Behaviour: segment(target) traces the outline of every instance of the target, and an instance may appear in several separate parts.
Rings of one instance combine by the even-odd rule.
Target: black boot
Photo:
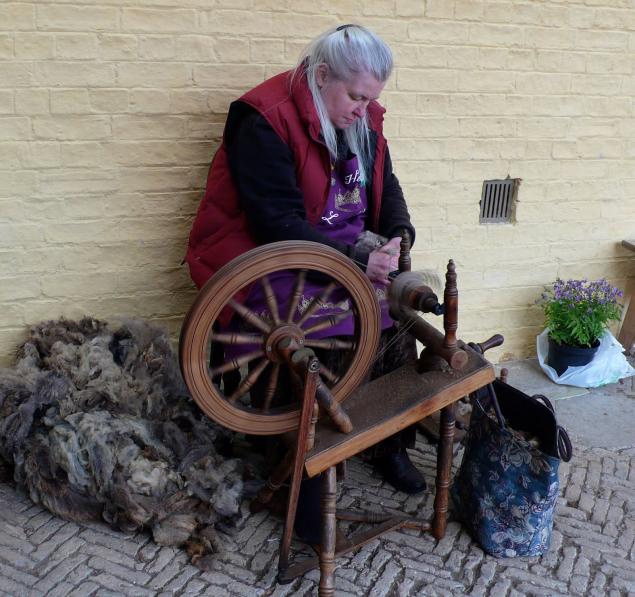
[[[422,474],[414,465],[411,461],[405,449],[402,449],[397,451],[384,454],[378,457],[374,461],[374,465],[376,469],[382,476],[384,480],[390,484],[396,489],[405,493],[412,494],[422,493],[428,487]]]

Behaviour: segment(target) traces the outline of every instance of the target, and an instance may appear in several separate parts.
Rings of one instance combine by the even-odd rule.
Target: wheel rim
[[[297,283],[303,270],[325,275],[339,288],[344,288],[350,299],[355,329],[346,365],[336,381],[326,369],[321,373],[336,401],[341,402],[362,382],[374,360],[381,331],[379,306],[373,286],[363,272],[341,253],[327,246],[307,241],[283,241],[262,246],[243,254],[219,270],[200,291],[185,319],[181,332],[179,351],[183,376],[192,396],[204,413],[222,425],[236,431],[259,435],[279,434],[296,429],[299,421],[299,405],[290,405],[282,409],[265,410],[246,406],[240,402],[240,396],[228,396],[218,383],[214,383],[211,374],[220,375],[218,368],[208,369],[210,343],[225,335],[213,333],[213,326],[225,308],[231,304],[236,294],[260,280],[266,293],[268,275],[284,270],[295,270]],[[287,321],[288,313],[279,312],[277,316],[272,313],[273,324],[268,331],[261,324],[261,338],[257,356],[249,359],[253,369],[240,379],[242,384],[250,375],[269,375],[269,384],[284,365],[277,361],[275,347],[284,337],[294,337],[305,341],[307,346],[345,350],[347,345],[336,340],[317,341],[304,338],[310,327],[306,321]],[[222,367],[238,371],[233,362],[224,361]],[[294,298],[287,305],[289,313],[293,311]],[[281,307],[268,302],[270,312]]]

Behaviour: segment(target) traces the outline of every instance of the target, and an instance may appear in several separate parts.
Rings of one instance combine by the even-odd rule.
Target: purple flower
[[[598,340],[611,321],[620,319],[621,307],[617,300],[623,295],[619,288],[612,287],[605,278],[594,281],[569,279],[565,282],[558,277],[551,288],[547,288],[538,301],[543,307],[551,338],[561,344],[569,344],[583,346],[590,346]]]

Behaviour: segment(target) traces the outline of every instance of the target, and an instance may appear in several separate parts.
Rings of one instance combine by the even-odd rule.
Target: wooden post
[[[331,466],[323,473],[321,503],[322,524],[321,535],[321,542],[319,555],[320,567],[319,597],[335,597],[335,583],[334,579],[336,539],[336,466]]]
[[[446,527],[449,498],[449,490],[451,474],[453,440],[455,429],[455,404],[453,403],[441,409],[439,439],[437,453],[437,462],[436,493],[434,503],[434,515],[432,525],[432,532],[434,537],[439,540],[444,536]]]
[[[448,261],[446,276],[446,282],[444,296],[444,323],[445,337],[443,345],[445,349],[455,350],[457,346],[457,341],[456,332],[458,325],[458,291],[456,283],[456,268],[453,260]]]
[[[280,578],[288,567],[291,538],[297,509],[297,505],[304,466],[304,462],[307,449],[307,442],[310,432],[311,420],[314,410],[316,388],[320,367],[319,360],[314,356],[308,359],[305,375],[302,407],[297,439],[293,471],[289,493],[287,512],[280,549],[278,566]]]
[[[398,266],[399,272],[407,272],[411,271],[411,255],[410,257],[411,241],[410,234],[407,229],[403,229],[400,234],[402,238],[400,245],[400,254],[398,262]]]

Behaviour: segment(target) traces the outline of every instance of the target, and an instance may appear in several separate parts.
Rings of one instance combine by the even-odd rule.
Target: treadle
[[[353,425],[353,432],[346,434],[335,430],[330,420],[322,418],[316,427],[315,444],[306,456],[305,469],[308,476],[312,477],[319,474],[335,463],[351,457],[472,392],[495,380],[495,369],[480,355],[466,346],[469,361],[463,371],[449,370],[418,373],[410,363],[397,370],[358,388],[343,405]]]
[[[348,537],[345,546],[335,550],[335,558],[339,557],[361,547],[376,538],[390,531],[395,530],[407,525],[410,519],[407,517],[396,515],[398,516],[392,516],[369,529],[359,531]],[[280,571],[278,578],[278,582],[285,584],[313,569],[318,568],[320,562],[318,556],[314,556],[305,559],[292,565],[285,569]],[[425,527],[425,523],[421,523],[421,526]]]

